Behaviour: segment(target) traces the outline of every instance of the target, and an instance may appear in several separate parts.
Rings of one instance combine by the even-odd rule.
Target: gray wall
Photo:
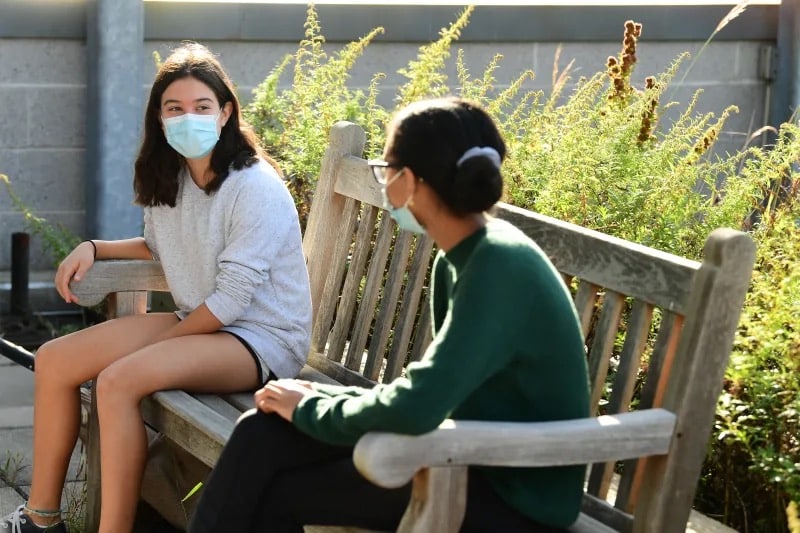
[[[86,218],[86,118],[93,105],[86,102],[87,64],[85,1],[74,0],[4,0],[0,8],[0,150],[0,172],[10,176],[14,190],[38,214],[84,237]],[[529,68],[538,74],[531,87],[548,89],[556,48],[562,43],[561,68],[574,58],[573,76],[589,75],[603,68],[606,58],[619,52],[623,23],[628,17],[644,23],[635,78],[640,85],[645,76],[663,71],[683,50],[696,54],[731,6],[598,8],[580,7],[478,7],[456,48],[463,48],[470,72],[481,73],[495,52],[505,55],[497,74],[501,85]],[[130,57],[143,67],[142,92],[144,96],[154,73],[153,50],[164,55],[183,38],[199,39],[217,52],[245,100],[284,54],[294,52],[302,36],[305,6],[233,5],[197,4],[190,9],[180,4],[145,3],[145,40],[141,57]],[[778,6],[753,6],[710,42],[685,79],[670,96],[684,104],[698,87],[704,90],[697,111],[718,113],[731,103],[739,106],[740,112],[730,119],[717,149],[731,151],[742,146],[748,133],[765,124],[771,89],[763,74],[763,51],[775,46]],[[455,19],[460,7],[417,6],[401,8],[320,5],[320,18],[330,51],[382,24],[387,33],[371,46],[356,66],[351,82],[353,86],[365,86],[376,71],[388,74],[381,88],[387,105],[403,78],[396,71],[414,58],[420,45],[435,38],[439,29]],[[23,230],[23,221],[4,191],[0,191],[0,270],[9,269],[11,232]],[[31,267],[41,270],[52,269],[52,263],[34,238]],[[447,69],[454,75],[453,60]]]

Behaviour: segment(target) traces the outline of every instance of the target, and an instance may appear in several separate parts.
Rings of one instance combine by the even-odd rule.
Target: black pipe
[[[34,362],[35,358],[33,354],[20,346],[10,342],[6,339],[0,338],[0,354],[10,359],[16,363],[27,368],[32,371],[34,370]]]
[[[11,270],[10,314],[24,317],[29,314],[29,300],[28,296],[29,286],[29,270],[30,234],[22,232],[12,233]]]

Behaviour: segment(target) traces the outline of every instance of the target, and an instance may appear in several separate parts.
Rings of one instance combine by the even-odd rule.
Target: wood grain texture
[[[386,349],[393,327],[399,298],[406,275],[413,235],[405,231],[400,231],[396,237],[391,255],[391,260],[386,275],[386,281],[383,287],[379,306],[368,348],[368,355],[363,374],[368,378],[376,382],[379,378],[385,362]]]
[[[416,437],[412,436],[377,432],[367,434],[359,440],[354,452],[354,461],[361,474],[373,482],[388,488],[401,486],[409,481],[418,469],[428,466],[482,465],[491,466],[558,466],[606,461],[666,453],[669,449],[675,422],[675,415],[661,408],[615,415],[565,421],[520,423],[445,420],[438,430]]]
[[[342,293],[343,278],[349,262],[352,238],[358,220],[359,208],[353,199],[346,198],[342,209],[339,232],[337,236],[335,245],[328,260],[326,276],[316,315],[312,327],[312,346],[326,346],[331,325]]]
[[[383,284],[383,277],[392,243],[396,225],[390,217],[385,216],[381,218],[373,252],[370,259],[361,299],[356,314],[345,359],[345,367],[360,372],[363,364],[364,354],[373,321],[375,310]]]
[[[132,260],[102,260],[95,262],[82,281],[69,283],[71,290],[79,299],[81,306],[91,306],[99,304],[108,294],[120,292],[139,291],[169,291],[160,263],[154,261]]]
[[[341,228],[345,197],[335,193],[334,188],[337,170],[343,155],[362,156],[366,137],[363,129],[353,124],[345,122],[338,122],[331,128],[329,144],[321,164],[320,173],[303,239],[303,249],[308,268],[312,300],[312,316],[316,317],[319,309],[330,262],[335,249],[338,233]],[[311,346],[320,352],[325,346]]]
[[[692,278],[699,267],[698,262],[663,252],[506,204],[500,204],[497,208],[497,216],[512,223],[521,229],[538,244],[562,273],[586,280],[616,292],[633,297],[681,314],[685,311],[691,291]]]
[[[466,467],[423,468],[414,476],[410,501],[398,528],[398,533],[458,533],[466,509],[467,495],[467,479],[468,473]]]
[[[348,341],[353,325],[354,314],[361,292],[361,284],[365,277],[365,271],[372,247],[372,238],[375,231],[378,209],[371,206],[363,206],[350,260],[336,311],[335,321],[328,338],[327,349],[327,358],[337,362],[341,362],[344,354],[344,349]]]

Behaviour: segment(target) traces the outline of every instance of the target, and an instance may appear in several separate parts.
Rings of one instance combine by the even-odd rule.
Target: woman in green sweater
[[[384,160],[370,162],[376,180],[383,186],[385,207],[403,230],[429,233],[439,248],[433,270],[431,305],[434,338],[421,361],[408,365],[406,376],[370,389],[331,386],[292,380],[273,380],[255,394],[256,408],[242,416],[207,483],[189,529],[191,533],[211,531],[259,532],[264,531],[301,532],[304,524],[346,525],[395,530],[407,504],[411,488],[383,489],[365,480],[352,464],[352,447],[369,430],[421,435],[436,428],[445,418],[499,421],[547,421],[589,417],[589,389],[582,334],[570,295],[552,264],[534,242],[510,224],[492,218],[486,213],[501,197],[503,184],[500,169],[506,147],[491,117],[475,103],[455,98],[420,101],[401,110],[388,126]],[[549,468],[474,467],[470,469],[467,506],[462,531],[561,531],[578,517],[585,470],[584,466]]]

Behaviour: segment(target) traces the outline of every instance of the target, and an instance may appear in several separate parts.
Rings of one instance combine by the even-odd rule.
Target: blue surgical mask
[[[208,155],[214,148],[219,138],[219,132],[217,128],[217,122],[219,115],[200,115],[187,113],[176,117],[163,118],[166,139],[170,146],[187,159],[196,159]]]
[[[408,206],[411,200],[411,195],[402,207],[394,207],[389,200],[386,190],[388,184],[381,188],[383,202],[383,206],[388,212],[402,230],[409,231],[414,233],[423,234],[427,231],[420,224]]]

